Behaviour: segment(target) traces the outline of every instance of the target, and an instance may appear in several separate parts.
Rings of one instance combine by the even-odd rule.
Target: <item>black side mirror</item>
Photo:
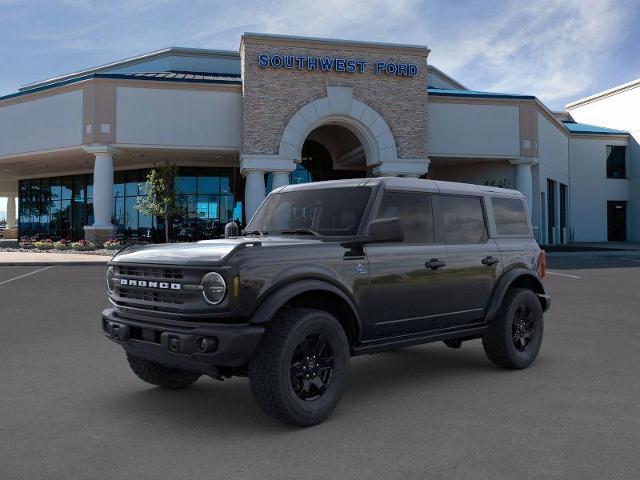
[[[404,239],[404,227],[401,219],[397,217],[389,218],[376,219],[369,223],[367,231],[367,243],[390,242],[402,242]]]

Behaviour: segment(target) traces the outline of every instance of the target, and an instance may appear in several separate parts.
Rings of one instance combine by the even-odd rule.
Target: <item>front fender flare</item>
[[[265,300],[261,302],[250,318],[250,323],[255,324],[263,324],[269,322],[280,308],[297,295],[310,291],[323,291],[334,294],[341,298],[349,307],[357,324],[358,332],[362,332],[362,327],[361,320],[356,307],[351,298],[341,289],[328,281],[316,279],[305,279],[285,284],[277,288],[267,296]]]
[[[498,280],[493,290],[486,312],[485,321],[490,322],[497,316],[507,291],[511,287],[513,283],[520,279],[526,279],[542,303],[548,297],[545,293],[544,288],[538,276],[530,270],[522,267],[516,267],[504,273]],[[549,307],[543,303],[543,311]]]

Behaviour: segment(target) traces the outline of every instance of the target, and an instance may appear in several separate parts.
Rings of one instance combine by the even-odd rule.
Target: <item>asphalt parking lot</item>
[[[484,355],[479,341],[468,342],[459,350],[449,349],[440,343],[352,359],[348,389],[336,412],[327,422],[309,429],[291,428],[265,417],[253,402],[246,378],[220,382],[204,378],[185,391],[163,391],[141,382],[130,372],[120,347],[104,339],[99,326],[99,311],[106,306],[103,267],[0,267],[0,479],[182,479],[187,478],[328,479],[375,478],[571,479],[636,478],[640,467],[640,299],[640,258],[571,258],[551,260],[546,285],[554,300],[545,325],[545,337],[539,360],[528,370],[513,372],[493,367]]]

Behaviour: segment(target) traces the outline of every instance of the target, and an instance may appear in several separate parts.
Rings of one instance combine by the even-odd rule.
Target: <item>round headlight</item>
[[[113,267],[114,266],[109,266],[106,274],[107,288],[109,293],[113,293],[115,275],[115,271]]]
[[[227,288],[224,278],[220,274],[213,272],[207,274],[202,278],[203,294],[205,301],[210,304],[215,305],[219,304],[224,299]]]

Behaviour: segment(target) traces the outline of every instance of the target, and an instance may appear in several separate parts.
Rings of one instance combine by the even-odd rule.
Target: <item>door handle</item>
[[[495,265],[496,264],[500,262],[501,261],[497,258],[491,256],[487,256],[481,260],[482,264],[489,266]]]
[[[431,259],[425,263],[425,267],[433,270],[437,270],[439,268],[446,266],[446,262],[438,260],[437,258],[433,258],[435,259]]]

